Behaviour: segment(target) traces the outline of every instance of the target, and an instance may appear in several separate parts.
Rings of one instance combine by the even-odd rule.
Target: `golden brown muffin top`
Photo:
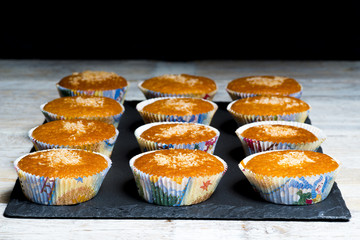
[[[115,127],[113,125],[103,122],[95,120],[82,120],[77,119],[73,120],[60,120],[48,122],[44,124],[37,127],[32,133],[32,137],[38,141],[45,143],[54,145],[73,146],[77,146],[81,145],[92,144],[106,140],[112,138],[116,133]]]
[[[135,160],[134,165],[137,169],[147,174],[158,176],[163,176],[171,178],[193,177],[204,176],[209,176],[214,175],[220,173],[224,171],[224,167],[223,163],[214,156],[206,152],[200,150],[178,149],[171,149],[167,150],[160,150],[147,153]]]
[[[187,74],[167,74],[165,75],[158,76],[145,80],[141,85],[143,88],[157,92],[165,93],[170,94],[199,94],[214,92],[217,88],[215,81],[209,78],[200,76],[196,76]]]
[[[299,92],[301,91],[301,86],[295,79],[287,77],[279,76],[250,76],[246,77],[238,78],[233,80],[228,84],[227,89],[237,92],[246,93],[251,93],[259,95],[287,95]]]
[[[92,176],[93,175],[99,173],[107,168],[108,164],[107,160],[102,156],[89,151],[62,149],[52,149],[45,151],[40,151],[29,154],[24,157],[18,162],[18,166],[21,170],[34,175],[46,177],[72,178]]]
[[[263,154],[258,155],[249,160],[245,166],[245,168],[255,173],[268,176],[287,177],[296,177],[316,175],[327,173],[335,170],[340,166],[334,159],[327,155],[322,153],[310,151],[292,150],[285,150],[283,151],[270,151]]]
[[[182,124],[176,123],[171,123],[169,124],[161,124],[155,125],[144,131],[140,136],[142,138],[146,140],[160,143],[171,144],[184,144],[197,143],[209,140],[216,136],[216,132],[207,126],[197,124],[189,123]]]
[[[104,117],[113,116],[121,113],[123,110],[122,106],[115,100],[110,98],[105,97],[85,96],[73,96],[71,97],[64,97],[55,99],[45,104],[44,109],[45,111],[62,116],[69,117]]]
[[[305,102],[299,99],[294,97],[273,95],[274,96],[268,95],[261,96],[257,96],[236,100],[230,108],[237,113],[248,115],[267,115],[290,114],[302,112],[310,110],[310,106]]]
[[[251,127],[245,130],[240,135],[245,138],[254,139],[260,141],[276,142],[289,143],[297,143],[295,144],[318,141],[318,139],[313,133],[303,128],[293,126],[277,124],[267,124],[261,125]]]
[[[193,98],[167,98],[165,99],[159,99],[143,107],[143,111],[157,114],[170,115],[175,115],[182,116],[193,115],[210,112],[210,111],[214,110],[214,106],[209,102],[205,100],[201,99]]]
[[[126,79],[113,72],[97,71],[92,71],[88,70],[83,72],[75,72],[68,76],[67,76],[60,80],[58,84],[63,87],[70,89],[79,90],[110,90],[122,88],[128,85]]]

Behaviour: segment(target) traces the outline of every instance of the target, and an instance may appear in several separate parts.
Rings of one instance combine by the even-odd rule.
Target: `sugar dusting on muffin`
[[[304,152],[300,152],[288,152],[282,155],[280,159],[279,159],[277,163],[280,165],[293,166],[299,166],[306,162],[310,163],[314,163],[315,161],[307,156]]]
[[[65,101],[66,103],[70,103],[71,105],[71,107],[80,106],[78,105],[85,107],[102,107],[104,104],[104,98],[92,97],[84,97],[78,96],[80,97],[72,98],[66,98]]]
[[[174,124],[174,126],[167,127],[165,124],[161,129],[159,130],[163,132],[156,133],[153,135],[168,138],[175,136],[182,136],[186,134],[199,135],[203,135],[207,134],[211,132],[211,130],[202,126],[195,125],[191,124]]]
[[[280,98],[276,96],[261,96],[263,97],[251,99],[253,98],[247,98],[245,102],[245,104],[259,104],[278,105],[284,105],[285,108],[291,108],[295,107],[300,106],[300,103],[295,100],[297,99],[287,98]]]
[[[199,156],[194,153],[179,153],[175,155],[164,154],[160,152],[161,153],[156,153],[152,159],[152,161],[156,161],[157,165],[163,166],[165,165],[171,168],[177,169],[178,168],[187,167],[198,166]]]
[[[92,82],[102,82],[107,80],[113,78],[117,77],[117,74],[113,72],[97,71],[90,71],[88,70],[80,73],[78,72],[74,72],[71,76],[71,83],[73,86],[77,86],[79,85],[81,81]]]
[[[186,77],[180,74],[167,74],[160,76],[161,79],[165,79],[172,80],[172,81],[187,85],[190,87],[192,87],[199,82],[199,79],[196,78]]]
[[[56,151],[51,151],[34,155],[30,155],[32,159],[46,159],[49,167],[57,167],[60,165],[77,165],[82,162],[82,158],[78,153],[78,152],[73,151],[69,151],[65,149],[60,149]],[[39,164],[44,164],[41,162],[39,162]]]
[[[286,79],[289,79],[286,77],[276,76],[272,78],[265,77],[261,76],[253,76],[255,77],[250,77],[245,80],[250,83],[252,85],[265,86],[270,87],[274,87],[282,85]]]

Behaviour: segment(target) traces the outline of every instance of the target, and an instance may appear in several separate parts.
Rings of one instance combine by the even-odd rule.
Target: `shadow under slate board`
[[[245,156],[240,141],[235,134],[237,124],[226,110],[227,102],[217,102],[219,108],[210,125],[220,130],[220,137],[214,153],[226,161],[228,165],[228,170],[221,181],[211,198],[202,203],[190,206],[176,207],[159,206],[145,202],[140,198],[128,163],[131,157],[140,152],[134,133],[135,129],[144,123],[135,108],[138,101],[126,101],[124,105],[126,110],[119,124],[119,136],[111,157],[113,164],[97,196],[87,202],[70,206],[45,206],[28,201],[23,194],[18,179],[15,185],[9,202],[4,213],[4,217],[25,218],[61,218],[100,219],[202,219],[225,220],[276,220],[347,221],[352,217],[335,182],[331,192],[326,200],[317,204],[304,206],[290,206],[274,204],[264,200],[254,191],[237,165]],[[310,123],[309,118],[306,123]]]

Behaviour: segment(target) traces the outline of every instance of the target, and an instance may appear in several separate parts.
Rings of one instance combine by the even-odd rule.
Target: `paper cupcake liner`
[[[72,205],[87,201],[96,196],[106,175],[110,168],[112,163],[108,157],[101,155],[108,161],[108,167],[99,173],[91,176],[83,176],[75,178],[53,178],[33,175],[18,168],[18,163],[24,156],[17,159],[14,163],[15,168],[17,172],[22,190],[27,199],[38,204],[49,205]]]
[[[114,125],[116,129],[118,127],[120,120],[125,110],[124,106],[120,103],[118,104],[121,104],[123,110],[121,113],[111,116],[100,117],[92,116],[86,116],[68,117],[51,113],[45,110],[44,111],[44,106],[48,103],[45,103],[40,106],[40,109],[43,114],[44,115],[47,122],[58,120],[66,120],[77,119],[96,120],[101,121],[106,123]]]
[[[257,96],[262,94],[250,93],[237,92],[226,88],[227,93],[229,94],[232,100],[236,100],[244,98]],[[302,95],[303,91],[303,88],[301,84],[301,90],[298,92],[293,93],[289,94],[281,94],[281,95],[293,97],[300,99]]]
[[[231,114],[236,122],[240,125],[242,125],[254,122],[267,121],[284,121],[297,122],[304,123],[310,112],[310,110],[289,114],[268,115],[247,115],[238,113],[232,110],[231,108],[232,104],[237,100],[234,101],[227,105],[227,111]]]
[[[154,113],[143,111],[143,108],[147,105],[161,99],[165,99],[165,97],[161,97],[159,98],[154,98],[145,100],[137,104],[136,108],[145,123],[160,122],[180,122],[199,123],[207,125],[211,125],[210,124],[214,115],[218,108],[217,104],[209,100],[204,100],[207,101],[213,105],[214,109],[208,112],[198,114],[181,116],[175,115],[156,114]]]
[[[278,204],[291,205],[308,205],[320,202],[326,199],[330,192],[338,172],[339,168],[332,172],[317,175],[297,177],[274,177],[257,174],[249,170],[244,167],[249,160],[255,156],[266,153],[264,152],[260,152],[249,156],[242,160],[242,162],[238,165],[240,169],[246,177],[254,189],[264,200]]]
[[[205,93],[197,94],[193,93],[181,94],[175,94],[163,93],[150,90],[143,87],[142,86],[143,81],[138,84],[138,87],[142,92],[146,98],[147,99],[163,97],[185,97],[196,98],[200,98],[208,100],[212,100],[217,92],[219,90],[217,89],[209,93]]]
[[[227,170],[227,163],[218,157],[217,157],[224,165],[224,171],[215,175],[200,177],[186,177],[178,179],[174,179],[162,176],[155,176],[147,174],[134,167],[134,161],[139,157],[147,153],[143,153],[133,157],[130,161],[130,167],[133,173],[138,190],[139,195],[147,202],[159,205],[168,206],[181,206],[197,204],[210,198],[218,185],[222,177]]]
[[[56,84],[57,89],[60,96],[60,97],[73,96],[101,96],[110,98],[114,99],[122,104],[124,103],[126,94],[128,89],[129,85],[119,89],[107,90],[78,90],[70,89],[63,87],[58,84]]]
[[[220,132],[216,129],[210,126],[202,124],[198,125],[203,125],[211,129],[216,132],[216,136],[212,138],[205,141],[194,143],[189,143],[177,144],[173,143],[167,144],[159,142],[156,142],[144,139],[145,138],[140,137],[142,133],[151,127],[156,125],[163,124],[172,124],[169,122],[158,122],[154,123],[149,123],[139,127],[135,130],[134,134],[137,140],[141,150],[143,152],[155,150],[170,149],[187,149],[200,150],[213,154],[219,137],[220,136]],[[182,124],[188,124],[186,123],[179,123]]]
[[[317,151],[321,144],[325,141],[326,137],[322,130],[314,126],[309,124],[296,122],[274,121],[264,121],[262,122],[256,122],[247,124],[242,126],[238,128],[235,132],[241,142],[246,155],[254,154],[254,153],[272,150],[287,150],[285,149],[302,150]],[[262,125],[267,125],[265,124],[278,125],[282,125],[298,127],[309,131],[315,135],[318,139],[317,141],[301,143],[274,142],[255,140],[257,139],[246,138],[241,135],[244,131],[252,127]]]
[[[118,136],[119,132],[116,128],[115,130],[116,132],[114,136],[109,139],[89,144],[81,145],[63,145],[49,144],[38,140],[33,137],[32,135],[33,131],[38,127],[34,127],[28,132],[28,136],[32,142],[36,151],[50,149],[66,148],[69,149],[79,149],[91,151],[100,153],[108,157],[110,157],[112,153],[114,146]]]

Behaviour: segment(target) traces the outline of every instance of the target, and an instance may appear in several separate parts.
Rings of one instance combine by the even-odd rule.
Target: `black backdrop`
[[[111,5],[103,6],[94,11],[74,10],[69,5],[55,14],[54,8],[50,11],[33,12],[25,10],[5,20],[0,32],[0,58],[5,59],[149,59],[175,61],[202,60],[206,59],[267,60],[360,60],[360,5],[358,1],[327,2],[317,1],[293,1],[291,6],[271,3],[266,5],[254,0],[250,7],[241,2],[237,5],[217,6],[218,2],[211,4],[212,9],[199,8],[195,10],[186,4],[185,9],[175,5],[159,11],[151,10],[141,3],[130,9],[115,7]]]

